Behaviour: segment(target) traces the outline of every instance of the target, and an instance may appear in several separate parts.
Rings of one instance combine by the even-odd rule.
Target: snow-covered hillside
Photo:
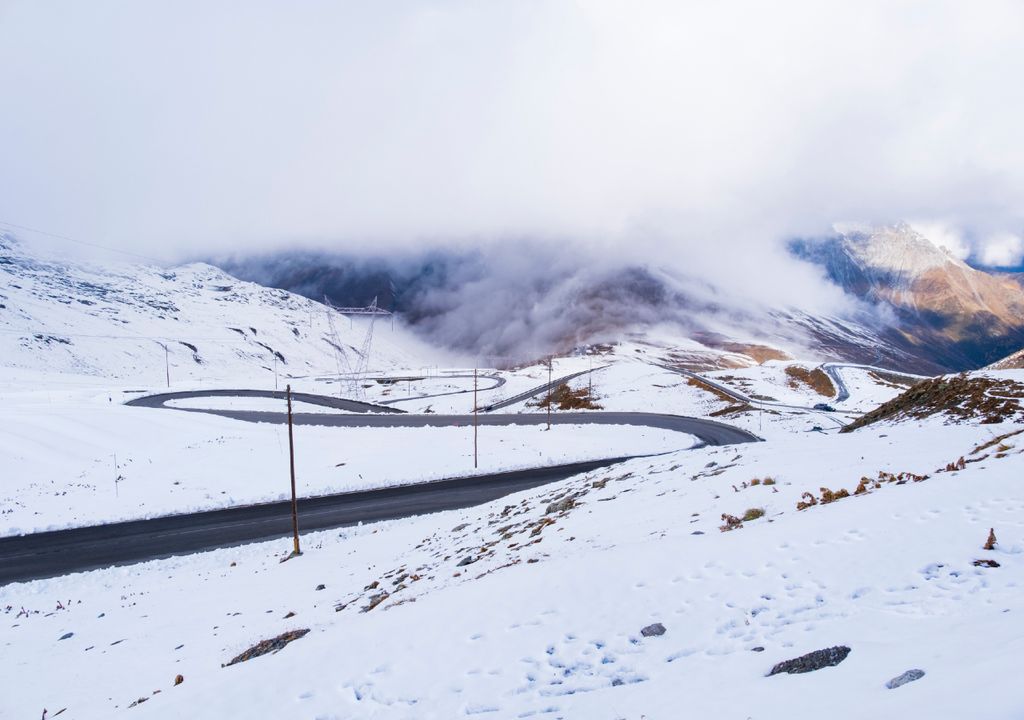
[[[169,369],[171,384],[246,379],[273,387],[274,375],[338,374],[339,362],[325,306],[302,297],[238,280],[209,265],[193,264],[167,269],[135,264],[94,266],[37,257],[8,235],[0,237],[0,366],[11,378],[13,370],[79,375],[155,387],[165,385]],[[442,354],[416,339],[400,325],[378,320],[368,365],[371,369],[388,371],[434,363]],[[357,363],[370,320],[335,316],[335,325],[343,360],[342,371]]]
[[[1022,370],[932,381],[864,366],[820,363],[759,344],[651,331],[510,370],[447,365],[400,327],[380,326],[362,397],[413,413],[453,415],[496,406],[487,416],[548,413],[536,391],[552,378],[569,378],[550,411],[592,413],[634,411],[704,417],[746,429],[767,441],[704,447],[687,434],[619,424],[479,428],[480,472],[626,455],[643,456],[472,508],[303,535],[304,554],[281,563],[291,545],[280,540],[0,587],[0,717],[107,718],[126,710],[140,717],[452,718],[819,718],[825,706],[833,717],[1018,718],[1024,706],[1014,663],[1023,651],[1024,539],[1020,410]],[[211,267],[109,269],[43,261],[7,242],[2,259],[0,398],[10,421],[0,435],[0,535],[278,499],[287,491],[288,451],[279,397],[181,397],[162,409],[122,404],[165,385],[161,343],[196,347],[172,351],[172,390],[272,388],[274,366],[298,391],[337,396],[336,361],[324,307],[286,293],[236,281]],[[298,485],[303,496],[473,474],[472,439],[468,422],[429,428],[295,426]],[[809,674],[766,676],[777,663],[831,647],[839,663]],[[351,353],[361,346],[366,321],[335,322]],[[201,411],[250,410],[276,413],[256,423]],[[341,411],[299,401],[295,408],[318,420]],[[850,433],[838,429],[878,405],[870,423]],[[888,689],[886,682],[911,670],[924,672],[906,686]]]
[[[1020,440],[1019,427],[916,423],[833,436],[804,435],[736,448],[705,448],[625,464],[470,509],[305,536],[305,555],[281,564],[290,544],[280,541],[0,588],[4,630],[3,708],[13,718],[67,709],[71,717],[102,718],[132,707],[133,717],[222,717],[242,714],[305,718],[678,718],[818,718],[826,707],[830,717],[1018,718],[1024,705],[1016,667],[1024,648],[1021,628],[1024,538],[1019,478],[1024,469]],[[765,677],[778,662],[837,645],[851,649],[841,664],[811,673]],[[293,630],[301,636],[279,652],[223,667],[253,645]],[[923,678],[892,690],[885,683],[909,670],[923,670]],[[982,549],[992,527],[997,538],[993,551]],[[665,629],[661,636],[640,632],[657,622]],[[798,511],[810,495],[817,504]]]

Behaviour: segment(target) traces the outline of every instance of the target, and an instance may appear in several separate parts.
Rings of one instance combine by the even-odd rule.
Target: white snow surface
[[[482,507],[304,536],[304,555],[281,564],[290,542],[283,540],[0,588],[4,633],[3,709],[11,717],[33,717],[67,707],[72,717],[109,717],[145,697],[132,711],[140,717],[450,718],[455,717],[671,718],[686,717],[769,718],[860,717],[1016,718],[1024,707],[1015,664],[1024,650],[1024,539],[1021,436],[1009,437],[1004,455],[971,452],[978,444],[1017,426],[946,426],[930,423],[858,431],[849,435],[803,435],[752,445],[694,450],[628,463],[499,500]],[[801,492],[846,488],[879,471],[927,473],[931,477],[796,511]],[[853,649],[842,664],[807,674],[765,677],[775,662],[842,643]],[[301,627],[312,631],[279,652],[229,667],[221,665],[256,642]],[[719,532],[721,513],[740,514],[748,507],[763,507],[767,515],[731,532]],[[892,691],[883,683],[913,667],[926,671],[924,679]],[[960,456],[982,457],[960,472],[935,472]],[[640,629],[657,621],[668,629],[662,637],[642,637]],[[577,507],[548,513],[548,504],[571,495]],[[981,550],[990,526],[999,537],[995,551]],[[767,476],[777,484],[742,487],[743,482]],[[973,566],[982,557],[1000,562],[998,569]],[[362,612],[383,589],[389,593],[374,609]]]
[[[301,376],[344,373],[358,366],[370,322],[367,317],[346,318],[334,312],[334,333],[325,306],[294,294],[241,281],[210,265],[196,263],[168,269],[132,264],[93,266],[38,257],[8,236],[0,235],[0,339],[4,352],[0,367],[31,372],[43,368],[50,373],[75,374],[155,386],[166,383],[244,381],[272,388],[276,377]],[[426,345],[400,324],[377,319],[368,360],[369,370],[405,368],[437,364],[446,354]]]
[[[1024,702],[1017,665],[1024,652],[1024,426],[924,421],[879,424],[838,435],[836,425],[898,393],[859,368],[840,369],[852,396],[833,413],[806,410],[821,397],[787,385],[781,363],[724,371],[743,390],[781,402],[743,410],[662,367],[669,343],[626,342],[598,355],[555,359],[552,377],[596,368],[569,385],[590,386],[602,408],[707,416],[751,430],[768,441],[727,447],[693,447],[690,436],[632,427],[481,427],[481,472],[629,453],[672,452],[634,460],[467,509],[303,535],[303,555],[281,562],[291,548],[286,539],[0,587],[0,719],[133,717],[438,718],[725,719],[915,717],[1021,718]],[[282,353],[277,380],[305,393],[344,394],[323,308],[307,300],[234,280],[210,267],[89,269],[32,258],[10,244],[0,247],[0,401],[7,417],[0,435],[0,534],[278,499],[287,491],[287,438],[282,424],[244,422],[193,411],[124,407],[124,400],[165,388],[162,342],[171,348],[171,389],[274,388],[274,351]],[[297,477],[305,495],[472,473],[472,428],[381,429],[297,426]],[[364,378],[360,394],[413,412],[468,413],[474,401],[472,372],[423,348],[400,326],[380,325],[375,338],[370,375],[408,378],[390,385]],[[548,367],[535,365],[478,379],[478,405],[494,402],[547,382]],[[803,675],[765,676],[775,663],[837,644],[852,648],[842,664]],[[262,640],[296,628],[311,632],[277,652],[224,668],[233,657]],[[274,401],[246,397],[180,401],[179,408],[271,409]],[[850,491],[881,472],[917,474],[865,485],[869,491],[824,504],[825,489]],[[335,322],[351,354],[361,347],[367,323]],[[884,682],[914,667],[926,671],[923,679],[890,691]],[[724,518],[757,509],[765,515],[722,533]],[[501,412],[541,412],[530,400]],[[640,634],[652,622],[667,628],[660,638]],[[994,551],[982,548],[991,527],[998,538]],[[810,494],[819,504],[797,511]],[[999,375],[1022,381],[1024,370]]]

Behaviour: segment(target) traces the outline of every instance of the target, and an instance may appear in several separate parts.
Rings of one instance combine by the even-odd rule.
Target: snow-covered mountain
[[[794,241],[790,246],[796,255],[824,267],[829,277],[847,292],[865,301],[891,309],[897,321],[898,335],[891,340],[910,353],[921,356],[950,369],[978,368],[1024,345],[1024,294],[1018,279],[1011,275],[993,274],[970,267],[905,224],[881,227],[851,227],[830,238]]]
[[[196,263],[168,269],[130,264],[95,266],[46,258],[31,252],[10,236],[0,236],[0,367],[95,376],[154,385],[164,384],[168,371],[172,381],[257,378],[272,383],[276,371],[282,376],[336,373],[358,363],[369,321],[335,316],[332,332],[326,306],[301,296],[239,280],[210,265]],[[369,359],[369,368],[411,367],[437,354],[398,325],[379,319]]]
[[[328,297],[338,304],[362,304],[377,296],[384,306],[397,309],[424,338],[462,351],[529,360],[551,352],[567,352],[577,345],[641,338],[645,334],[662,336],[664,327],[679,338],[695,368],[717,366],[723,353],[751,351],[749,362],[760,362],[766,351],[770,357],[797,356],[885,365],[900,369],[934,373],[942,369],[927,356],[902,349],[903,339],[869,310],[842,318],[814,309],[774,307],[732,296],[706,279],[646,265],[617,265],[601,259],[585,262],[540,248],[535,259],[510,258],[498,250],[466,252],[439,250],[387,259],[292,251],[216,261],[235,275],[316,298]],[[694,351],[692,340],[705,346]]]

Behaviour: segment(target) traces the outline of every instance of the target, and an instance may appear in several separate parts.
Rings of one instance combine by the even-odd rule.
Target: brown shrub
[[[727,514],[722,514],[722,519],[725,523],[719,527],[721,532],[734,530],[742,527],[742,522],[740,518]]]
[[[813,494],[809,492],[804,492],[801,496],[802,500],[797,503],[797,510],[803,510],[807,508],[818,504],[817,500]]]
[[[841,489],[835,492],[823,486],[820,490],[822,496],[821,499],[821,504],[827,504],[844,498],[849,497],[850,493],[846,489]]]
[[[765,510],[762,508],[748,508],[742,517],[742,521],[750,521],[755,520],[765,515]]]
[[[996,537],[994,533],[994,528],[990,528],[990,531],[986,542],[982,549],[989,551],[993,551],[997,542]]]

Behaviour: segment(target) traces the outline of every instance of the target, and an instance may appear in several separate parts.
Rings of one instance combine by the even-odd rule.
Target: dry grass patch
[[[785,373],[789,378],[788,385],[794,389],[798,388],[801,384],[808,387],[816,393],[825,397],[834,397],[836,393],[835,387],[827,374],[820,367],[809,370],[800,366],[790,365],[785,368]]]
[[[572,390],[567,383],[562,383],[536,405],[541,408],[555,407],[561,410],[593,409],[597,410],[604,409],[594,401],[589,388],[585,387],[578,390]]]

